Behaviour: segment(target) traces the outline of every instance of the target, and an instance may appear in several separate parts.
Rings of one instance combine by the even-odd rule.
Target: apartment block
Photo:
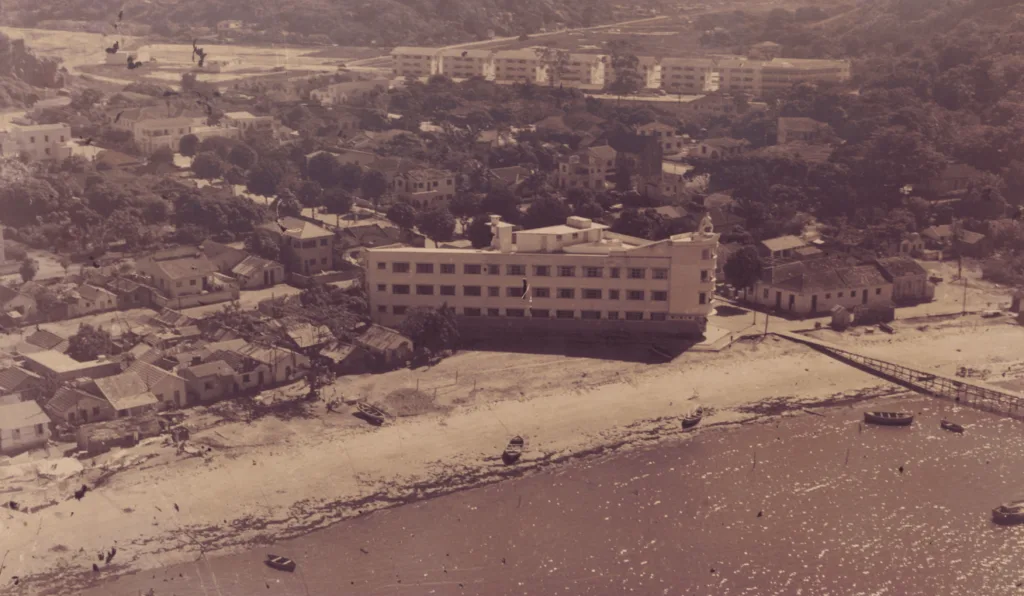
[[[666,57],[661,59],[661,85],[667,92],[686,95],[696,95],[718,91],[720,78],[711,60],[704,58],[692,58]]]
[[[422,208],[429,208],[441,204],[445,204],[455,197],[455,174],[449,171],[430,168],[412,169],[401,176],[395,178],[394,183],[397,191],[408,193],[415,207]]]
[[[480,333],[579,333],[700,335],[712,310],[718,239],[709,218],[705,217],[697,232],[677,235],[665,240],[653,242],[609,233],[608,227],[577,216],[568,218],[566,224],[531,230],[519,230],[491,215],[492,245],[485,249],[462,249],[387,247],[366,250],[366,278],[373,322],[394,328],[413,307],[453,307],[463,332],[469,335]]]
[[[71,130],[68,124],[59,123],[40,125],[20,125],[12,124],[7,131],[0,131],[0,154],[15,157],[25,154],[34,160],[62,160],[71,156],[71,148],[67,144],[71,139]]]
[[[644,87],[652,89],[662,88],[663,67],[661,62],[661,58],[647,56],[645,57],[639,57],[639,68],[644,80]]]
[[[839,83],[847,81],[851,78],[851,62],[847,60],[832,60],[775,58],[768,62],[764,62],[762,68],[762,92],[757,94],[772,94],[787,90],[795,84],[802,82],[826,82]]]
[[[177,152],[180,140],[184,136],[191,133],[192,127],[201,125],[194,117],[180,116],[182,117],[145,119],[130,123],[130,129],[136,143],[143,152],[151,153],[157,149],[165,147]]]
[[[600,54],[570,54],[562,72],[556,82],[572,85],[590,85],[603,87],[606,82],[606,67],[610,60],[609,56]]]
[[[558,188],[563,189],[578,187],[589,188],[597,190],[610,188],[614,185],[613,180],[616,169],[617,152],[611,146],[599,146],[585,149],[571,155],[560,157],[557,175]]]
[[[250,131],[261,131],[270,133],[274,133],[276,126],[273,116],[257,116],[246,111],[226,112],[221,122],[224,127],[238,130],[241,135],[245,135]]]
[[[438,53],[438,48],[416,47],[397,47],[392,50],[393,74],[397,77],[411,76],[416,77],[427,77],[441,73],[441,59]]]
[[[282,241],[288,244],[294,252],[300,269],[294,272],[304,275],[311,275],[333,269],[333,249],[335,238],[332,232],[310,222],[294,217],[282,217],[276,221],[260,227],[282,237]]]
[[[548,83],[548,69],[537,52],[531,49],[513,50],[499,51],[494,54],[495,72],[496,81],[542,84]]]
[[[475,77],[482,77],[488,80],[495,80],[495,67],[494,52],[489,50],[459,49],[459,48],[443,50],[439,53],[441,73],[450,78],[457,79],[463,79]]]

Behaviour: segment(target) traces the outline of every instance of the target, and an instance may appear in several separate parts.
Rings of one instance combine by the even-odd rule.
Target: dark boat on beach
[[[514,463],[520,459],[525,446],[525,440],[520,436],[514,436],[509,442],[502,454],[502,460],[506,465]]]
[[[292,560],[286,557],[270,554],[268,554],[265,563],[267,566],[280,571],[294,572],[296,568],[296,563]]]
[[[871,424],[891,426],[908,426],[912,423],[914,418],[913,414],[898,412],[864,412],[864,421]]]
[[[373,424],[378,426],[384,423],[387,415],[383,410],[375,406],[361,402],[356,404],[358,415]]]
[[[1017,500],[999,506],[992,510],[992,514],[993,522],[1002,525],[1012,525],[1024,523],[1024,500]]]
[[[682,428],[687,429],[695,427],[701,422],[704,412],[702,407],[698,407],[695,411],[682,419]]]
[[[956,433],[964,433],[964,427],[958,424],[943,419],[940,423],[940,427],[945,430]]]

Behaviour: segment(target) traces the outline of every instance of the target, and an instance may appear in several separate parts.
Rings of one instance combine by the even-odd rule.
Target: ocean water
[[[557,595],[979,595],[1024,594],[1024,528],[992,525],[989,511],[999,503],[1024,496],[1024,427],[1021,423],[938,400],[916,397],[820,410],[826,417],[803,414],[727,428],[702,428],[683,439],[581,461],[536,474],[352,519],[306,536],[241,553],[134,575],[96,585],[83,592],[91,596],[135,596],[152,588],[156,596],[343,595]],[[897,409],[919,413],[910,428],[869,427],[861,423],[866,409]],[[267,552],[289,556],[299,563],[295,574],[274,571],[261,564]],[[938,428],[943,416],[965,425],[966,433],[958,436]]]

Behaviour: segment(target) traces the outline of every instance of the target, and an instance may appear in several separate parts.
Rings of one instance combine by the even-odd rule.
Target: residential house
[[[116,374],[121,371],[120,361],[102,356],[94,361],[80,362],[63,353],[52,350],[45,350],[35,353],[24,355],[24,368],[44,378],[60,383],[81,378],[99,378]]]
[[[47,330],[41,329],[37,326],[36,331],[25,338],[25,343],[38,348],[37,350],[30,351],[53,350],[66,354],[69,345],[68,339]]]
[[[285,281],[285,270],[283,264],[256,256],[248,256],[230,271],[231,276],[237,280],[240,288],[246,290],[251,290],[272,287]]]
[[[375,363],[382,367],[391,368],[403,365],[412,357],[414,348],[412,340],[404,336],[397,331],[377,324],[371,324],[364,333],[355,340],[357,346],[366,352]]]
[[[367,248],[374,248],[383,246],[400,245],[402,241],[402,231],[398,228],[376,224],[346,227],[339,230],[338,241],[343,250],[343,257],[352,264],[359,264],[362,259],[363,250]]]
[[[572,155],[560,157],[557,178],[558,188],[563,189],[579,187],[601,190],[613,187],[616,168],[617,152],[611,146],[590,147]]]
[[[485,154],[493,149],[519,144],[512,131],[508,130],[486,130],[478,133],[474,143],[474,147],[476,151]]]
[[[403,46],[394,48],[391,53],[394,77],[414,77],[418,78],[427,77],[441,73],[441,60],[437,48],[421,47],[407,47]]]
[[[455,174],[449,171],[430,168],[422,168],[409,171],[404,176],[395,179],[398,191],[406,193],[410,196],[413,205],[419,208],[427,208],[446,204],[455,196]]]
[[[791,259],[796,257],[794,250],[810,244],[797,236],[788,235],[762,241],[758,246],[758,251],[762,258],[773,261],[778,260]]]
[[[199,247],[203,254],[223,273],[228,273],[237,265],[248,257],[248,253],[244,250],[211,240],[207,239]]]
[[[285,348],[277,347],[266,347],[255,345],[248,345],[236,351],[237,353],[250,358],[269,367],[269,377],[268,381],[272,384],[281,384],[293,381],[302,376],[309,367],[310,361],[308,357]]]
[[[299,273],[303,275],[311,275],[333,269],[333,248],[335,240],[333,232],[305,220],[294,217],[284,217],[261,227],[274,233],[283,239],[295,254],[299,270],[291,273]]]
[[[495,55],[493,51],[484,49],[465,49],[456,47],[442,50],[438,53],[440,60],[440,73],[452,79],[466,79],[476,77],[481,77],[488,80],[494,80],[496,75]]]
[[[73,318],[117,309],[118,297],[113,293],[101,287],[90,284],[81,284],[73,293],[74,301],[68,304],[69,317]]]
[[[289,322],[284,325],[283,331],[288,340],[289,348],[300,353],[308,354],[319,350],[335,339],[331,329],[322,325],[316,325],[306,322]]]
[[[11,367],[0,369],[0,395],[7,395],[17,393],[29,398],[33,398],[38,395],[43,389],[44,385],[42,377],[37,374],[18,366],[11,366]]]
[[[339,164],[344,165],[348,164],[357,165],[361,167],[372,167],[381,157],[372,152],[356,150],[357,149],[339,149],[331,152],[336,158]],[[316,152],[307,156],[307,163],[309,158],[320,152]]]
[[[385,92],[391,87],[391,80],[387,78],[375,78],[368,80],[347,81],[331,84],[324,88],[311,91],[310,95],[312,100],[326,106],[347,104],[366,97],[374,92]]]
[[[188,404],[205,403],[210,402],[230,395],[233,389],[235,372],[228,364],[221,360],[217,360],[186,367],[180,370],[180,376],[186,380],[188,399]]]
[[[359,374],[367,372],[367,353],[356,345],[336,343],[324,349],[320,352],[320,356],[328,359],[331,363],[332,368],[336,375]]]
[[[335,115],[335,123],[338,127],[337,137],[344,139],[356,135],[362,130],[362,119],[358,114],[352,113],[340,113]],[[387,98],[386,94],[384,97]]]
[[[828,124],[806,117],[779,117],[777,124],[777,143],[781,145],[794,141],[800,141],[810,143],[816,143],[824,140],[830,129]]]
[[[154,297],[156,302],[181,308],[203,304],[209,304],[238,298],[238,287],[231,279],[217,272],[217,266],[197,247],[182,247],[158,252],[139,259],[136,264],[138,271],[152,280],[152,284],[165,300]]]
[[[850,309],[860,306],[876,307],[881,308],[891,306],[893,286],[876,264],[851,265],[842,259],[821,258],[796,261],[766,267],[762,273],[762,278],[754,284],[753,292],[746,295],[748,300],[765,307],[797,315],[824,315],[837,305]]]
[[[515,188],[531,176],[533,172],[529,169],[522,166],[510,166],[499,168],[489,168],[487,171],[488,179],[498,184],[511,188]]]
[[[126,372],[137,375],[143,382],[149,391],[157,398],[159,409],[186,407],[186,384],[184,379],[170,371],[166,370],[144,360],[135,360],[127,367]]]
[[[190,128],[190,134],[194,136],[201,142],[214,137],[236,140],[242,139],[242,133],[241,129],[226,126],[222,123],[218,125],[196,124],[195,122]]]
[[[51,399],[47,401],[44,408],[53,420],[70,425],[76,425],[114,419],[117,415],[116,411],[108,401],[96,395],[87,392],[72,384],[68,384],[60,387]]]
[[[928,272],[915,260],[907,256],[898,256],[878,260],[878,264],[883,274],[893,285],[892,300],[897,303],[915,303],[932,300],[934,296],[934,286],[928,281]]]
[[[221,120],[221,125],[226,128],[237,130],[239,137],[243,137],[253,131],[275,134],[276,123],[273,117],[268,115],[262,116],[257,116],[245,111],[226,112]]]
[[[19,291],[8,286],[0,285],[0,314],[6,314],[10,322],[23,322],[36,313],[37,307],[36,301],[31,295]]]
[[[118,418],[141,416],[156,412],[160,407],[160,401],[149,389],[146,383],[138,374],[129,372],[95,379],[83,386],[84,391],[103,397],[112,406]]]
[[[167,148],[177,152],[181,138],[192,133],[192,127],[205,125],[204,120],[197,121],[197,117],[179,116],[178,117],[156,118],[149,118],[127,123],[135,141],[140,150],[148,154],[160,148]]]
[[[147,307],[152,305],[153,288],[134,280],[126,278],[112,278],[106,283],[106,288],[115,295],[118,309],[125,310]]]
[[[26,401],[12,404],[0,405],[0,454],[13,455],[32,449],[45,446],[50,436],[50,428],[51,420],[34,401]]]
[[[712,138],[699,142],[691,155],[695,157],[714,159],[736,156],[744,153],[749,145],[748,141],[744,139],[722,138]]]
[[[941,250],[947,258],[959,253],[964,256],[976,257],[983,257],[991,253],[991,242],[984,234],[964,229],[958,229],[951,225],[944,225],[932,226],[921,231],[921,235],[929,248]]]
[[[21,125],[11,124],[5,133],[0,130],[0,155],[16,158],[26,154],[31,160],[62,160],[71,156],[71,148],[68,144],[72,138],[70,125],[62,123],[50,124]]]
[[[688,145],[688,139],[687,135],[679,133],[674,126],[670,126],[656,121],[636,127],[636,134],[640,136],[651,137],[656,138],[661,145],[664,154],[673,154],[682,152],[684,148]]]

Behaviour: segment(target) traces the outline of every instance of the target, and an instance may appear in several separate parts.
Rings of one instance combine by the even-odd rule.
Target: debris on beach
[[[80,501],[90,489],[84,484],[79,489],[75,490],[73,495],[75,499]]]

